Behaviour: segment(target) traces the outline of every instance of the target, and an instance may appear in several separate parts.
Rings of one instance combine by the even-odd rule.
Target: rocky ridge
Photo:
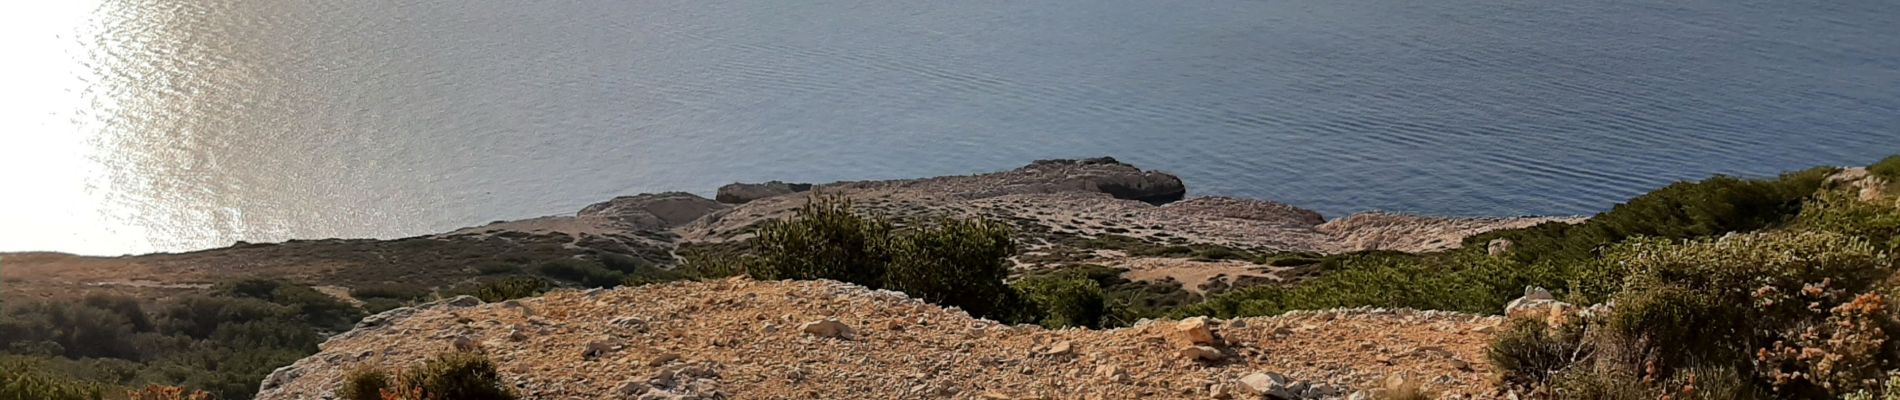
[[[630,255],[661,266],[676,263],[679,247],[744,240],[759,223],[788,216],[816,195],[847,199],[860,211],[910,222],[934,218],[982,216],[1012,223],[1024,250],[1018,267],[1029,269],[1085,263],[1144,271],[1134,278],[1188,282],[1190,291],[1203,290],[1198,284],[1231,285],[1246,277],[1283,282],[1283,268],[1227,262],[1129,255],[1126,249],[1089,247],[1090,243],[1111,242],[1149,246],[1222,246],[1260,254],[1283,253],[1331,254],[1364,250],[1432,251],[1456,248],[1469,235],[1574,218],[1443,218],[1381,213],[1359,214],[1329,221],[1316,212],[1269,201],[1223,197],[1186,198],[1187,187],[1178,177],[1129,165],[1110,158],[1043,160],[1012,170],[982,174],[901,180],[844,182],[814,185],[778,182],[727,185],[719,190],[721,201],[679,192],[624,196],[588,206],[574,214],[498,222],[434,235],[390,240],[334,239],[266,244],[246,244],[189,253],[115,257],[82,257],[47,253],[9,255],[5,275],[12,287],[4,296],[42,296],[109,291],[159,298],[205,288],[210,283],[241,277],[269,277],[331,288],[340,294],[353,287],[389,282],[441,286],[479,277],[472,263],[529,252],[543,258],[602,253]]]
[[[1078,398],[1355,399],[1405,380],[1448,398],[1488,398],[1494,393],[1489,366],[1482,362],[1484,345],[1502,318],[1445,312],[1369,309],[1299,312],[1273,317],[1226,320],[1146,321],[1129,328],[1105,330],[1049,330],[1032,326],[1005,326],[889,292],[829,281],[758,282],[740,278],[706,282],[684,282],[607,290],[559,291],[542,297],[487,304],[466,297],[410,309],[397,309],[365,321],[358,329],[322,344],[320,352],[270,375],[258,399],[331,399],[344,371],[362,363],[397,369],[451,347],[478,348],[495,360],[506,381],[531,399],[635,398],[932,398],[985,399]]]

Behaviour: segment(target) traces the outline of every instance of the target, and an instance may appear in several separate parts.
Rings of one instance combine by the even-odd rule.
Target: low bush
[[[541,275],[556,279],[573,282],[583,286],[595,288],[613,287],[621,284],[627,278],[624,273],[608,269],[599,262],[583,259],[573,258],[547,261],[537,266],[536,271]]]
[[[364,366],[357,366],[344,374],[342,387],[335,392],[342,400],[383,400],[382,393],[387,390],[392,388],[394,383],[392,377],[386,372],[380,369]]]
[[[36,363],[16,358],[0,357],[0,400],[97,400],[104,397],[104,389],[93,383],[79,381],[61,375],[44,372],[44,367]]]
[[[126,392],[128,400],[211,400],[211,393],[172,386],[156,385],[148,385],[140,389]]]
[[[1892,182],[1900,182],[1900,155],[1895,155],[1883,159],[1869,166],[1868,170],[1871,174],[1882,177]]]
[[[1799,213],[1805,201],[1822,188],[1828,175],[1837,170],[1832,168],[1817,168],[1783,175],[1775,179],[1746,179],[1724,176],[1718,176],[1697,182],[1678,182],[1634,198],[1580,224],[1549,223],[1523,229],[1505,230],[1475,236],[1465,241],[1466,247],[1481,248],[1493,239],[1509,239],[1514,243],[1511,257],[1528,264],[1547,261],[1571,262],[1593,258],[1601,247],[1633,237],[1690,238],[1757,230],[1785,222]]]
[[[1201,297],[1184,289],[1178,282],[1133,281],[1122,277],[1127,269],[1085,264],[1037,270],[1025,273],[1012,286],[1023,292],[1026,299],[1033,301],[1037,295],[1033,287],[1038,282],[1055,282],[1071,280],[1087,280],[1100,289],[1103,305],[1103,313],[1097,327],[1118,327],[1127,325],[1144,318],[1162,318],[1175,309],[1201,301]],[[1046,319],[1049,314],[1046,305],[1051,301],[1045,300],[1039,304],[1031,303]],[[1091,295],[1084,291],[1081,300],[1082,309],[1088,309]]]
[[[475,264],[474,268],[477,273],[484,275],[500,275],[521,273],[523,269],[520,263],[498,260],[493,260]]]
[[[1177,316],[1208,315],[1222,318],[1274,315],[1294,310],[1371,306],[1495,313],[1507,302],[1521,294],[1524,286],[1571,287],[1573,276],[1584,276],[1597,266],[1586,264],[1559,267],[1548,264],[1524,265],[1467,251],[1427,255],[1381,252],[1350,254],[1327,257],[1317,268],[1327,273],[1292,286],[1261,286],[1228,291],[1173,312]]]
[[[464,295],[472,296],[487,302],[497,302],[540,295],[551,289],[553,285],[545,279],[525,276],[517,276],[504,278],[478,281],[455,286],[443,291],[443,296],[448,297]]]
[[[1562,326],[1553,328],[1544,320],[1533,318],[1519,318],[1508,321],[1507,325],[1497,332],[1486,354],[1489,361],[1500,372],[1505,383],[1521,387],[1531,387],[1548,381],[1558,373],[1575,363],[1585,354],[1581,325]]]
[[[136,396],[180,396],[188,399],[193,391],[202,390],[217,398],[236,399],[252,397],[265,374],[315,352],[324,331],[334,332],[354,324],[361,311],[310,288],[263,280],[248,280],[219,285],[208,295],[186,295],[149,307],[133,299],[96,296],[78,301],[48,301],[10,305],[0,313],[0,353],[13,354],[0,358],[29,359],[44,373],[63,379],[99,383],[102,387],[135,388],[147,386],[189,388],[140,393]]]
[[[723,270],[743,270],[756,279],[830,279],[859,284],[872,288],[897,290],[940,305],[959,307],[976,316],[1012,322],[1023,321],[1034,313],[1005,281],[1015,247],[1007,224],[978,219],[932,221],[897,231],[889,220],[852,213],[849,201],[815,196],[809,203],[798,210],[793,218],[768,222],[760,227],[751,242],[752,255],[738,260],[688,262],[696,267]],[[726,263],[739,263],[735,268]]]
[[[1001,319],[1017,310],[1021,299],[1005,282],[1010,272],[1009,256],[1014,253],[1015,247],[1007,225],[978,219],[965,220],[945,220],[908,230],[892,237],[885,253],[890,256],[883,288],[901,291],[933,303],[962,308],[974,315]]]
[[[1024,278],[1011,285],[1023,294],[1024,298],[1036,307],[1041,325],[1052,329],[1073,327],[1092,328],[1101,328],[1110,312],[1102,289],[1096,281],[1078,277],[1056,277],[1040,276]]]
[[[1628,398],[1632,393],[1651,398],[1692,385],[1701,393],[1691,398],[1829,398],[1856,393],[1880,391],[1886,369],[1900,359],[1895,342],[1889,340],[1900,323],[1886,307],[1883,283],[1896,272],[1893,259],[1861,238],[1827,232],[1775,231],[1699,240],[1637,239],[1606,249],[1606,262],[1626,268],[1624,287],[1611,297],[1614,305],[1609,311],[1554,330],[1591,330],[1579,345],[1568,335],[1526,333],[1536,329],[1516,326],[1500,334],[1492,349],[1492,360],[1516,383],[1558,391],[1559,398]],[[1568,360],[1554,368],[1544,349],[1573,349],[1589,357]],[[1558,375],[1537,372],[1563,370]]]
[[[767,222],[757,230],[757,235],[753,240],[757,261],[749,264],[748,272],[755,278],[765,280],[792,279],[830,279],[882,288],[889,261],[888,245],[893,227],[889,221],[857,215],[852,212],[849,201],[814,197],[790,219]]]
[[[1797,217],[1795,225],[1803,229],[1833,232],[1863,238],[1890,251],[1900,250],[1900,199],[1877,199],[1865,202],[1852,195],[1835,191],[1825,191],[1810,202]]]
[[[512,400],[518,397],[514,391],[502,382],[493,362],[485,355],[477,352],[457,351],[437,354],[418,366],[404,372],[401,380],[406,387],[419,391],[431,399],[493,400]]]
[[[350,296],[357,299],[366,301],[375,298],[399,300],[417,300],[428,296],[431,291],[427,288],[415,285],[405,284],[371,284],[350,289]]]
[[[334,332],[346,331],[365,315],[361,310],[332,296],[320,292],[312,288],[273,280],[257,279],[248,279],[221,285],[213,290],[226,296],[258,299],[293,308],[294,314],[321,329]]]

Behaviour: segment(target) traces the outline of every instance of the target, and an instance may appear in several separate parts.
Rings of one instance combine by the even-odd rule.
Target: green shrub
[[[876,287],[882,287],[889,260],[888,250],[892,227],[889,221],[861,216],[852,212],[849,201],[814,196],[809,203],[798,210],[793,218],[768,222],[760,227],[753,241],[758,259],[748,270],[753,278],[764,280],[797,279],[829,279]]]
[[[1109,312],[1102,288],[1097,282],[1086,278],[1072,277],[1064,278],[1042,276],[1028,277],[1017,281],[1012,286],[1022,293],[1024,298],[1038,309],[1041,315],[1041,325],[1051,328],[1081,327],[1086,328],[1101,328]]]
[[[1567,287],[1571,284],[1568,278],[1587,266],[1558,268],[1546,264],[1522,265],[1472,252],[1444,253],[1424,256],[1399,253],[1374,252],[1327,257],[1318,268],[1329,272],[1293,286],[1261,286],[1228,291],[1211,297],[1205,301],[1176,311],[1177,316],[1207,315],[1225,318],[1272,315],[1297,310],[1368,306],[1462,311],[1494,314],[1507,302],[1521,294],[1524,286]]]
[[[466,295],[476,297],[486,302],[497,302],[515,299],[537,296],[552,288],[552,284],[544,279],[534,277],[518,276],[492,280],[474,282],[453,287],[444,291],[443,296],[448,297]]]
[[[1868,170],[1871,174],[1885,178],[1890,182],[1900,182],[1900,155],[1895,155],[1883,159],[1869,166]]]
[[[848,201],[816,196],[790,219],[769,222],[760,227],[751,242],[752,257],[743,259],[702,257],[688,265],[716,270],[743,270],[756,279],[833,279],[879,289],[893,289],[936,304],[961,308],[976,316],[1011,321],[1027,318],[1021,296],[1007,285],[1011,256],[1016,249],[1007,224],[978,219],[964,220],[945,219],[895,232],[891,221],[854,214]]]
[[[608,269],[628,274],[634,274],[639,273],[645,270],[656,268],[651,262],[635,257],[621,254],[608,253],[600,256],[600,262]]]
[[[430,294],[430,290],[421,286],[406,284],[371,284],[350,289],[350,296],[357,299],[366,301],[373,298],[401,300],[414,300],[424,298]]]
[[[132,358],[138,354],[134,327],[127,317],[114,310],[100,309],[84,303],[60,302],[39,302],[9,307],[0,318],[0,350],[28,354],[58,355],[75,358],[102,357]]]
[[[392,377],[386,372],[382,370],[365,366],[360,366],[350,370],[345,374],[342,387],[336,391],[338,395],[342,400],[383,400],[382,393],[387,389],[391,389],[394,383]]]
[[[409,305],[409,302],[399,300],[384,298],[369,298],[360,300],[363,302],[362,308],[369,314],[377,314]]]
[[[258,299],[293,308],[296,315],[320,329],[339,332],[348,330],[364,316],[363,312],[355,307],[336,298],[308,287],[278,281],[262,279],[248,279],[219,285],[213,292],[226,296]]]
[[[1517,318],[1508,321],[1506,326],[1497,332],[1486,353],[1491,364],[1499,370],[1505,383],[1523,387],[1532,387],[1548,381],[1557,373],[1576,362],[1584,352],[1583,335],[1579,325],[1560,326],[1554,329],[1543,320],[1534,318]]]
[[[1826,232],[1772,231],[1698,240],[1638,239],[1611,247],[1605,253],[1607,264],[1624,266],[1625,283],[1607,314],[1593,316],[1560,329],[1587,329],[1592,332],[1574,354],[1589,355],[1554,369],[1546,360],[1535,343],[1563,343],[1513,329],[1501,334],[1491,351],[1493,359],[1514,383],[1530,386],[1546,385],[1564,398],[1652,398],[1693,386],[1697,392],[1680,398],[1768,398],[1829,398],[1879,389],[1878,383],[1899,358],[1890,339],[1899,323],[1885,305],[1883,284],[1895,272],[1893,260],[1860,238]],[[1565,371],[1539,376],[1529,371]]]
[[[1797,226],[1805,229],[1832,232],[1863,238],[1875,244],[1884,246],[1890,251],[1900,250],[1900,200],[1885,200],[1863,201],[1849,194],[1828,190],[1806,205],[1797,218]]]
[[[521,264],[505,261],[496,260],[479,263],[474,266],[477,273],[484,275],[497,275],[514,274],[522,272]]]
[[[1035,294],[1024,287],[1039,281],[1087,280],[1100,289],[1104,312],[1100,319],[1098,327],[1114,327],[1123,326],[1145,318],[1164,318],[1174,309],[1201,301],[1201,297],[1184,289],[1178,282],[1133,281],[1122,277],[1127,269],[1085,264],[1042,269],[1025,273],[1014,285],[1031,302],[1028,306],[1034,307],[1046,317],[1048,308],[1033,302]]]
[[[401,376],[402,389],[422,393],[422,398],[433,399],[484,400],[512,400],[518,397],[514,390],[502,382],[493,362],[485,355],[477,352],[454,351],[437,354],[420,365],[405,371]]]
[[[258,299],[244,298],[199,296],[185,296],[177,299],[160,311],[161,320],[160,325],[162,330],[170,333],[186,335],[193,338],[208,338],[220,326],[230,321],[281,319],[296,318],[295,310],[285,306]]]
[[[1545,261],[1568,262],[1592,258],[1600,247],[1638,236],[1669,238],[1690,238],[1756,230],[1776,225],[1789,220],[1799,212],[1804,202],[1822,188],[1827,176],[1837,169],[1817,168],[1783,175],[1776,179],[1756,180],[1719,176],[1698,182],[1678,182],[1640,196],[1600,214],[1581,224],[1549,223],[1522,229],[1497,231],[1472,237],[1465,242],[1466,247],[1480,248],[1493,239],[1509,239],[1515,244],[1511,257],[1525,263]]]
[[[618,286],[626,277],[624,273],[607,269],[598,262],[581,259],[559,259],[545,262],[537,266],[536,271],[543,276],[573,282],[587,287],[600,288]]]
[[[8,358],[0,358],[0,400],[97,400],[103,398],[105,390],[98,385],[44,372],[41,365],[23,360]]]
[[[977,316],[1001,316],[1016,311],[1018,298],[1005,281],[1009,276],[1010,264],[1008,257],[1016,250],[1008,226],[1002,223],[974,219],[970,220],[944,220],[934,224],[914,228],[893,237],[888,252],[890,259],[884,288],[901,291],[933,303],[961,308]]]

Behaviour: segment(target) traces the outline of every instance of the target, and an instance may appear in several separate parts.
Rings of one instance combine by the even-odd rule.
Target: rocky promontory
[[[1134,279],[1178,281],[1192,291],[1208,283],[1223,284],[1248,276],[1281,281],[1284,268],[1220,260],[1196,260],[1186,257],[1157,257],[1140,250],[1186,246],[1219,247],[1260,254],[1291,253],[1323,255],[1368,250],[1423,252],[1456,248],[1465,237],[1492,230],[1515,228],[1575,218],[1449,218],[1367,212],[1328,221],[1317,212],[1271,201],[1224,197],[1187,197],[1188,188],[1178,177],[1105,158],[1042,161],[1004,172],[899,180],[798,184],[778,182],[727,185],[717,200],[681,192],[624,196],[587,206],[575,214],[499,222],[432,235],[398,239],[331,239],[249,244],[186,253],[115,257],[85,257],[47,253],[10,255],[5,273],[10,285],[4,296],[52,296],[108,291],[156,298],[201,289],[216,281],[247,277],[287,279],[343,292],[356,286],[395,282],[441,287],[481,275],[471,264],[607,253],[628,255],[656,265],[677,264],[679,247],[743,241],[752,229],[768,220],[787,217],[815,196],[846,199],[859,211],[905,221],[945,217],[983,217],[1008,222],[1015,228],[1022,250],[1017,266],[1027,269],[1085,263],[1128,269]]]

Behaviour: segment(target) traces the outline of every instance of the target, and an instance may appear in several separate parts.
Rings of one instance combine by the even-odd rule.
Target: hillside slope
[[[801,398],[1201,398],[1254,395],[1238,380],[1248,374],[1270,372],[1322,386],[1340,398],[1399,375],[1451,396],[1492,394],[1482,350],[1499,318],[1439,312],[1356,310],[1312,312],[1211,323],[1223,359],[1209,362],[1191,360],[1178,352],[1187,346],[1170,320],[1111,330],[1051,330],[1028,326],[1004,326],[884,291],[829,281],[758,282],[742,278],[587,291],[563,291],[536,298],[488,304],[466,298],[388,313],[324,344],[319,352],[268,377],[259,399],[323,398],[338,387],[341,374],[360,364],[399,368],[458,345],[480,347],[496,361],[505,381],[532,399],[631,398],[646,393],[749,399]],[[854,332],[843,338],[822,337],[800,330],[802,323],[836,319]]]

